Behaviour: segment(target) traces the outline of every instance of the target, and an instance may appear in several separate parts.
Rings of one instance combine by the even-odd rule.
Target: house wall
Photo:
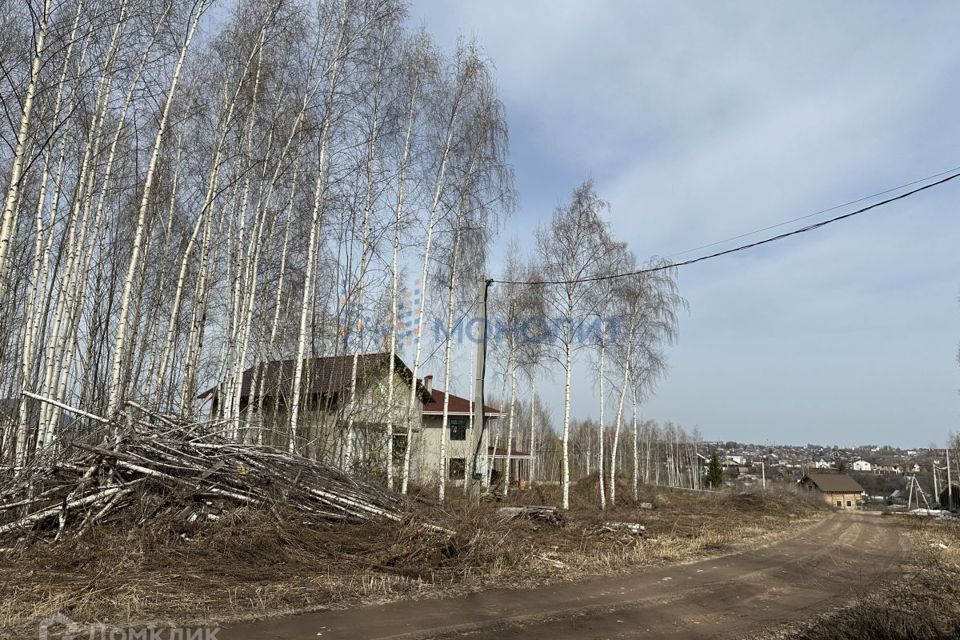
[[[349,446],[353,448],[355,463],[382,468],[386,451],[386,423],[392,414],[395,435],[405,435],[407,427],[407,410],[411,386],[396,372],[392,407],[387,403],[389,378],[385,373],[379,380],[358,385],[356,403],[350,408],[349,391],[336,408],[325,408],[314,402],[300,409],[299,432],[310,441],[307,454],[330,464],[342,466],[346,458],[347,443],[346,438],[347,425],[353,420],[353,439]],[[272,404],[265,405],[262,416],[256,409],[256,405],[245,408],[242,417],[248,428],[248,439],[254,441],[262,433],[262,443],[284,448],[289,440],[290,409],[284,403]],[[422,400],[417,396],[412,412],[414,434],[411,452],[411,477],[416,477],[420,464],[424,458],[421,439],[417,436],[421,428]],[[399,479],[402,468],[402,458],[395,462],[395,470]]]
[[[859,505],[863,498],[860,493],[842,493],[820,492],[825,502],[831,506],[844,510],[855,510],[859,508]]]
[[[327,409],[314,404],[301,409],[299,422],[301,433],[313,442],[307,454],[330,464],[343,466],[347,458],[346,429],[352,415],[354,424],[353,451],[354,465],[364,465],[374,469],[382,469],[386,460],[386,422],[392,414],[395,436],[405,435],[410,386],[399,374],[395,374],[393,407],[387,405],[389,377],[385,374],[381,379],[358,386],[355,407],[350,411],[348,392],[336,409]],[[439,479],[442,416],[434,415],[423,416],[423,402],[418,396],[413,409],[414,431],[411,446],[411,481],[435,484]],[[263,443],[283,448],[287,447],[290,414],[288,407],[281,403],[275,406],[268,403],[261,416],[254,406],[245,409],[243,413],[249,441],[256,441],[257,434],[263,434]],[[476,432],[468,426],[465,441],[447,440],[447,460],[462,459],[468,471],[476,442]],[[487,478],[489,436],[498,418],[488,417],[478,460],[478,472]],[[395,455],[394,469],[396,479],[402,475],[403,456]]]
[[[423,418],[423,429],[420,435],[420,444],[418,448],[421,458],[418,462],[417,478],[425,482],[435,482],[439,480],[440,466],[440,449],[442,430],[442,416],[428,415]],[[468,426],[465,441],[447,440],[447,460],[464,459],[469,474],[473,453],[473,449],[476,445],[476,431]],[[489,432],[498,418],[487,417],[477,464],[479,473],[487,474]],[[462,482],[457,479],[456,484]]]

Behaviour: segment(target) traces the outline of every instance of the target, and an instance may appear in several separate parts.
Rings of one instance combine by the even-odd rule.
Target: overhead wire
[[[727,255],[751,249],[815,230],[840,221],[845,220],[917,194],[924,191],[944,184],[960,177],[960,172],[956,172],[940,179],[903,193],[849,212],[787,232],[724,250],[678,262],[672,262],[633,271],[614,274],[600,275],[568,280],[509,280],[493,279],[493,282],[500,284],[537,286],[546,285],[566,285],[580,283],[604,281],[647,274],[695,264]],[[847,205],[837,205],[836,209]],[[894,192],[900,188],[893,188]],[[716,245],[726,241],[720,241]],[[807,217],[818,214],[811,214]]]
[[[958,166],[893,187],[837,205],[757,229],[720,240],[665,256],[667,259],[691,253],[767,231],[843,208],[884,195],[952,173],[960,171],[960,166]]]

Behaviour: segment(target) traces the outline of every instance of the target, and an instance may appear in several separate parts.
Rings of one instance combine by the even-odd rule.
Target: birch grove
[[[476,44],[464,42],[445,54],[424,33],[408,28],[405,4],[396,0],[333,0],[325,1],[109,0],[94,7],[86,0],[5,4],[0,100],[6,113],[0,162],[4,193],[0,232],[0,366],[5,373],[3,396],[14,400],[0,431],[0,464],[21,466],[43,451],[56,451],[78,416],[62,407],[81,407],[92,415],[115,415],[133,401],[170,414],[209,415],[231,436],[317,456],[338,450],[341,465],[360,465],[370,451],[356,451],[365,436],[355,418],[360,355],[375,350],[399,354],[397,302],[412,255],[421,259],[422,323],[435,270],[454,292],[479,269],[474,258],[452,265],[447,259],[471,246],[482,257],[512,199],[512,178],[506,164],[506,125],[489,64]],[[351,402],[328,432],[300,420],[310,401],[292,402],[283,423],[247,420],[246,398],[257,397],[259,415],[269,416],[270,362],[293,359],[290,396],[300,398],[317,384],[311,359],[332,354],[355,355]],[[392,417],[384,436],[388,460],[377,459],[378,472],[394,481]],[[390,319],[388,332],[343,332],[382,312]],[[401,395],[390,376],[389,405]],[[421,346],[410,363],[419,376]],[[405,487],[409,466],[399,469]]]
[[[158,412],[200,419],[229,437],[323,459],[407,493],[418,476],[435,478],[441,502],[450,494],[450,394],[441,403],[438,449],[420,460],[411,445],[420,429],[425,374],[436,374],[440,388],[456,393],[473,374],[458,343],[490,272],[496,237],[518,203],[508,152],[508,127],[491,62],[477,42],[464,40],[443,52],[425,32],[412,29],[403,0],[103,0],[31,0],[3,5],[0,90],[0,187],[4,188],[0,227],[0,397],[6,400],[0,423],[0,468],[17,470],[38,456],[53,455],[80,430],[101,428],[92,415],[117,420],[133,402]],[[676,336],[677,314],[684,306],[670,263],[655,259],[644,264],[658,270],[619,281],[603,278],[641,266],[604,219],[606,204],[586,181],[529,240],[512,242],[502,273],[514,283],[490,289],[492,340],[488,388],[501,390],[503,414],[478,453],[503,466],[498,490],[508,496],[521,481],[560,482],[567,509],[571,482],[598,471],[600,505],[616,503],[620,478],[639,483],[697,484],[695,438],[675,425],[656,426],[639,418],[644,402],[666,371],[665,349]],[[309,417],[329,408],[320,359],[331,355],[344,361],[349,383],[323,423]],[[366,385],[367,355],[383,356],[383,387]],[[574,407],[574,385],[590,384],[590,407]],[[563,402],[548,406],[552,383],[563,388]],[[598,421],[576,420],[584,412],[600,416]],[[371,404],[382,413],[379,421],[370,420]]]

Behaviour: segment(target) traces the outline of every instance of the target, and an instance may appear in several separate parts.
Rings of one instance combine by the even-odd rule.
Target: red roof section
[[[445,396],[449,396],[448,414],[470,415],[472,412],[472,404],[468,399],[457,396],[453,394],[446,394],[443,390],[432,389],[432,399],[424,404],[423,414],[442,415]],[[485,404],[484,410],[486,416],[497,415],[501,413],[499,409]]]

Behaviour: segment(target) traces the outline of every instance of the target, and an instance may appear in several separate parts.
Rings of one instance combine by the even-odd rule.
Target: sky
[[[475,37],[493,62],[509,125],[519,205],[501,240],[528,240],[579,182],[592,177],[599,194],[609,202],[611,230],[643,260],[655,255],[683,259],[704,252],[678,253],[866,196],[960,165],[960,38],[960,3],[844,2],[669,2],[525,0],[413,0],[410,25],[424,26],[447,51],[462,37]],[[956,362],[960,333],[960,180],[847,221],[764,247],[680,269],[679,286],[690,307],[680,318],[678,343],[669,349],[669,372],[643,407],[642,416],[698,428],[705,439],[764,443],[889,444],[908,447],[944,443],[948,431],[960,431],[960,368]],[[579,418],[597,414],[594,378],[579,368],[572,409]],[[562,415],[562,372],[556,371],[543,388],[556,420]]]

